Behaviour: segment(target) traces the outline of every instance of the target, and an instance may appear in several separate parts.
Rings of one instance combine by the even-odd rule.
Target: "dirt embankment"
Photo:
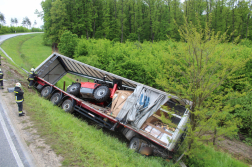
[[[50,147],[50,146],[45,144],[44,139],[40,137],[36,130],[33,126],[33,124],[29,117],[29,112],[24,107],[24,111],[26,114],[26,116],[20,117],[18,115],[18,110],[17,105],[15,102],[15,97],[13,93],[8,93],[6,88],[14,87],[16,82],[21,82],[23,87],[27,87],[27,82],[23,76],[19,74],[17,70],[9,64],[6,63],[5,58],[2,57],[2,63],[1,68],[4,73],[4,90],[0,90],[0,95],[7,109],[8,115],[15,129],[18,134],[21,141],[32,155],[31,159],[35,161],[36,166],[41,167],[54,167],[61,166],[61,161],[64,159],[60,156],[57,156],[54,151]],[[26,96],[25,101],[30,100]]]

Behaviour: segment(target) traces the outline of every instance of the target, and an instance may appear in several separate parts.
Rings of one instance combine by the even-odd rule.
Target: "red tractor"
[[[106,75],[103,79],[103,81],[97,81],[97,79],[94,83],[90,82],[73,83],[67,88],[66,92],[71,94],[82,99],[86,99],[90,101],[94,100],[99,103],[101,102],[105,102],[112,99],[115,92],[117,90],[122,88],[122,81],[120,80],[114,79],[112,84],[105,81]]]

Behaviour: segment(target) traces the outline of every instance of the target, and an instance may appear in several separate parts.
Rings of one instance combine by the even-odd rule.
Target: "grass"
[[[52,53],[51,48],[52,47],[45,46],[41,43],[43,36],[43,34],[31,34],[27,35],[24,35],[11,38],[3,42],[1,46],[5,51],[8,55],[10,55],[14,62],[19,66],[29,71],[31,67],[36,67]]]
[[[127,143],[124,142],[115,137],[104,132],[104,130],[88,124],[86,121],[81,120],[70,114],[64,112],[61,108],[54,106],[47,100],[40,97],[38,93],[30,92],[24,87],[25,94],[25,98],[30,100],[25,101],[24,107],[28,112],[28,114],[34,122],[34,126],[37,129],[40,136],[45,139],[46,143],[50,145],[56,153],[64,157],[63,166],[109,166],[113,167],[120,166],[145,166],[149,167],[170,166],[177,166],[157,157],[149,157],[147,158],[138,154],[127,148]],[[16,37],[8,40],[1,46],[15,62],[27,69],[38,65],[51,54],[51,48],[42,45],[42,34],[35,34]],[[187,162],[191,166],[247,166],[247,165],[233,158],[228,154],[216,151],[212,148],[203,146],[197,156]],[[67,84],[70,84],[76,80],[75,76],[67,75],[61,80],[67,80]],[[25,82],[25,73],[19,69],[19,71],[24,75],[23,82]],[[57,86],[61,88],[62,86],[62,82]],[[24,59],[20,58],[22,53]],[[11,64],[14,64],[8,60],[6,60]],[[18,66],[13,68],[18,69]]]
[[[214,151],[216,150],[212,147],[202,145],[199,149],[197,154],[196,152],[196,156],[188,160],[187,165],[191,167],[210,167],[214,166],[227,167],[247,167],[248,165],[242,162],[235,159],[230,155],[229,154],[218,151]]]

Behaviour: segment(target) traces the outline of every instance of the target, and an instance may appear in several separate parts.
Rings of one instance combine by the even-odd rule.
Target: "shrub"
[[[72,34],[72,32],[67,30],[65,30],[60,39],[60,42],[58,46],[59,50],[62,54],[71,58],[73,58],[74,54],[75,47],[77,46],[78,40],[78,36],[76,34]]]

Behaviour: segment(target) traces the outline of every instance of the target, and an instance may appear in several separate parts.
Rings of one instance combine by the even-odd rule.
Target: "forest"
[[[146,41],[151,41],[151,42],[170,39],[178,41],[180,40],[180,36],[178,32],[179,26],[184,25],[184,16],[189,21],[196,24],[198,18],[203,26],[207,21],[211,21],[211,29],[222,32],[232,33],[230,41],[239,36],[240,39],[252,39],[251,34],[252,25],[251,16],[251,1],[241,0],[187,0],[183,1],[173,0],[117,0],[90,0],[84,1],[70,0],[46,0],[41,2],[43,11],[37,11],[38,16],[44,20],[45,41],[53,43],[58,43],[61,35],[65,30],[69,30],[73,33],[78,35],[78,37],[92,38],[96,39],[103,38],[115,41],[124,42],[128,40],[141,42]]]

